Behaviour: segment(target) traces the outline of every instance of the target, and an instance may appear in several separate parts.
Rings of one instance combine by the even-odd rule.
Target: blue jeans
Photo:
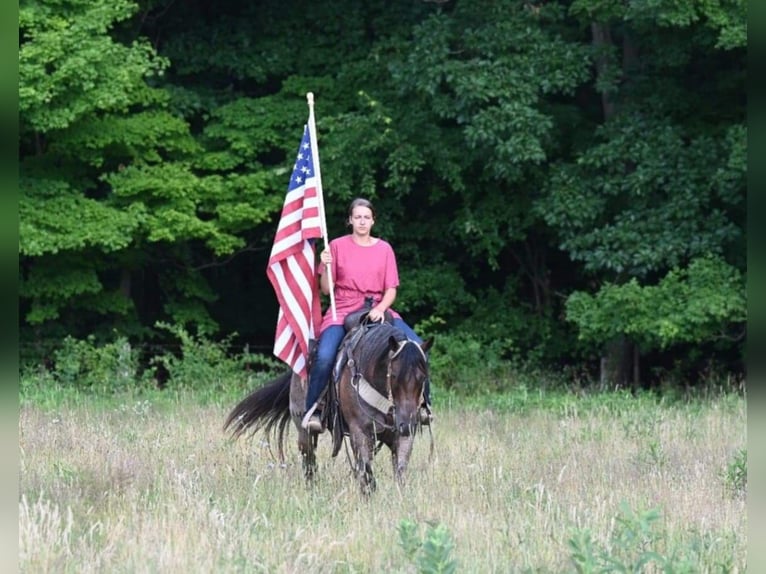
[[[306,399],[306,409],[311,408],[318,399],[329,381],[339,347],[346,333],[343,325],[330,325],[322,332],[318,341],[316,352],[309,375],[308,387]],[[403,331],[406,336],[419,344],[424,341],[415,333],[411,327],[400,318],[394,318],[393,326]],[[430,379],[427,379],[424,391],[426,403],[430,404]]]

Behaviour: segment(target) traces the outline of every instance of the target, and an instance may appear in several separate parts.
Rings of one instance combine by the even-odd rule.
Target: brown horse
[[[422,403],[425,382],[429,375],[427,353],[433,343],[432,338],[421,344],[408,339],[401,330],[385,323],[359,326],[365,331],[347,349],[348,359],[334,387],[337,397],[338,424],[333,426],[334,454],[338,451],[344,434],[349,435],[355,463],[354,469],[363,492],[368,493],[375,489],[372,461],[377,447],[385,443],[391,453],[394,475],[399,482],[403,482],[413,446],[414,434],[420,423],[419,410]]]
[[[368,493],[375,489],[372,461],[378,447],[384,444],[390,449],[395,477],[402,483],[412,450],[414,434],[419,425],[419,409],[422,402],[425,382],[429,375],[427,353],[433,343],[432,339],[420,344],[408,339],[402,331],[387,323],[362,323],[348,333],[340,347],[336,367],[339,372],[333,384],[329,385],[324,408],[325,421],[333,437],[333,457],[337,455],[345,437],[349,436],[354,458],[353,467],[363,492]],[[292,420],[299,433],[298,442],[306,478],[313,478],[316,468],[317,435],[303,429],[300,422],[304,412],[306,382],[289,371],[265,386],[253,392],[232,409],[225,422],[224,429],[230,429],[233,437],[237,438],[249,431],[255,432],[261,429],[277,439],[280,457],[284,457],[284,443],[288,422]]]

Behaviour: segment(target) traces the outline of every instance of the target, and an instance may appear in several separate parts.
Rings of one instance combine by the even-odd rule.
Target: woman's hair
[[[352,216],[354,208],[359,206],[368,208],[372,211],[373,220],[376,216],[375,210],[372,203],[368,200],[364,198],[355,198],[350,204],[348,211],[348,215],[349,219]]]

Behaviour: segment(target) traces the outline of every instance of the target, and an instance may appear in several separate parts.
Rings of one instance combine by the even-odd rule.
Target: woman
[[[338,349],[345,335],[343,321],[348,314],[363,308],[366,298],[372,298],[373,305],[367,316],[370,321],[382,321],[387,310],[393,318],[393,325],[403,331],[409,339],[422,343],[421,339],[391,307],[395,300],[399,283],[398,271],[394,251],[389,243],[370,234],[375,222],[374,208],[369,200],[358,198],[350,203],[347,223],[352,229],[350,234],[334,239],[321,254],[320,287],[323,293],[329,294],[329,280],[325,269],[330,265],[334,286],[336,316],[333,320],[331,309],[327,310],[320,325],[317,351],[310,369],[306,403],[308,418],[303,423],[307,429],[316,432],[322,432],[323,428],[316,404],[329,380]],[[426,380],[424,392],[425,403],[421,411],[421,424],[430,424],[430,381]]]

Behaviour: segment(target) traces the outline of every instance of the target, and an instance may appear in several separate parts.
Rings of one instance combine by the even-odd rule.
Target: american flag
[[[267,268],[267,275],[275,291],[279,304],[279,308],[274,347],[274,354],[289,365],[294,372],[302,377],[306,377],[309,340],[314,338],[321,318],[321,309],[315,271],[314,239],[322,237],[319,198],[312,154],[310,132],[307,124],[299,148]]]

